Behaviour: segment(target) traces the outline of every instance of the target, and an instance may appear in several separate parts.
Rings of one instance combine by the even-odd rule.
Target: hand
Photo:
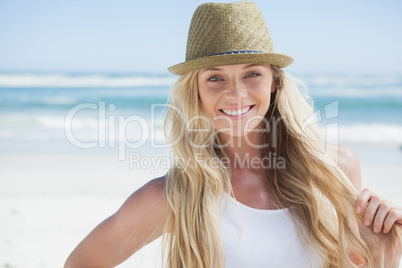
[[[364,218],[363,216],[364,225],[369,226],[373,223],[373,229],[374,233],[378,233],[382,231],[386,234],[390,231],[393,225],[396,224],[400,227],[402,227],[402,207],[395,204],[390,201],[383,198],[375,194],[371,191],[369,189],[365,188],[360,194],[355,204],[356,212],[360,213],[364,211]]]

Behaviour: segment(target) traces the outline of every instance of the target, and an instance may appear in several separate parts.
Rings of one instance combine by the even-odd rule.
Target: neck
[[[219,136],[221,140],[224,145],[224,150],[226,154],[230,161],[231,168],[238,171],[243,170],[249,170],[254,169],[253,162],[258,162],[258,159],[261,159],[263,155],[263,148],[261,148],[264,142],[262,133],[248,133],[247,136],[231,136],[224,133],[220,133]]]

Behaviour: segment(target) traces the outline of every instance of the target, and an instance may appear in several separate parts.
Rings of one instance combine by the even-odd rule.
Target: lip
[[[239,107],[238,106],[226,107],[223,109],[219,109],[219,112],[224,115],[232,119],[240,119],[246,117],[255,106],[255,104],[251,105],[246,105]],[[248,111],[246,113],[239,115],[230,115],[222,111],[225,110],[244,110],[242,109],[247,108],[250,107]]]

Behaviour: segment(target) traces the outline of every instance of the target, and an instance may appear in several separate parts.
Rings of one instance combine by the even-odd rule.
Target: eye
[[[212,76],[210,77],[206,80],[214,82],[219,81],[223,80],[222,79],[221,77],[217,76]]]
[[[257,77],[261,75],[261,74],[257,72],[254,72],[247,74],[245,78],[252,77]]]

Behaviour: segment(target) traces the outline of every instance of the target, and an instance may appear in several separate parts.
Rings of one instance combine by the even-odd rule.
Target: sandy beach
[[[71,252],[98,224],[115,213],[130,195],[149,181],[165,174],[174,160],[165,140],[172,128],[188,134],[204,130],[193,128],[204,124],[192,120],[206,120],[201,115],[217,115],[213,121],[227,119],[233,133],[243,117],[245,127],[250,127],[268,105],[269,88],[277,91],[275,104],[281,116],[271,116],[267,135],[271,138],[278,133],[275,124],[286,119],[304,135],[312,123],[317,124],[326,143],[341,143],[356,153],[361,163],[363,186],[402,206],[402,59],[401,17],[402,1],[341,1],[278,1],[255,0],[262,17],[256,9],[249,15],[240,15],[254,7],[249,3],[237,13],[217,14],[224,9],[214,5],[199,19],[191,14],[204,14],[197,7],[202,1],[39,1],[0,1],[0,268],[61,268]],[[123,262],[117,268],[162,268],[160,237]],[[279,66],[287,75],[272,87],[267,75],[273,72],[261,67],[261,63]],[[219,68],[205,80],[202,71],[191,78],[192,83],[181,83],[180,74],[215,66]],[[308,116],[293,91],[293,83],[312,108]],[[164,122],[169,110],[190,125],[177,124],[177,120]],[[226,69],[224,65],[248,63],[241,68]],[[278,166],[275,155],[267,160],[269,166]],[[211,90],[202,98],[203,80]],[[176,141],[186,137],[173,134]],[[252,31],[250,25],[261,24]]]
[[[116,154],[108,152],[91,152],[78,150],[68,153],[9,153],[0,155],[1,170],[0,205],[0,228],[2,232],[0,239],[0,267],[17,268],[61,267],[71,251],[97,224],[115,212],[129,195],[149,180],[165,173],[166,169],[161,168],[157,170],[130,168],[129,161],[118,161]],[[350,144],[350,148],[354,149],[361,159],[364,186],[370,188],[396,202],[402,205],[402,196],[400,192],[402,188],[402,164],[402,154],[397,146]],[[160,267],[160,240],[156,240],[118,267]],[[381,161],[376,161],[377,155],[381,155]]]
[[[100,222],[115,212],[129,195],[150,179],[162,175],[164,171],[154,173],[150,170],[134,170],[129,168],[128,162],[118,161],[115,154],[62,154],[58,153],[24,154],[16,154],[0,155],[2,185],[0,191],[0,226],[2,233],[0,240],[0,267],[62,267],[65,260],[74,247]],[[118,267],[155,267],[150,265],[156,260],[158,241],[149,245],[136,256]]]

